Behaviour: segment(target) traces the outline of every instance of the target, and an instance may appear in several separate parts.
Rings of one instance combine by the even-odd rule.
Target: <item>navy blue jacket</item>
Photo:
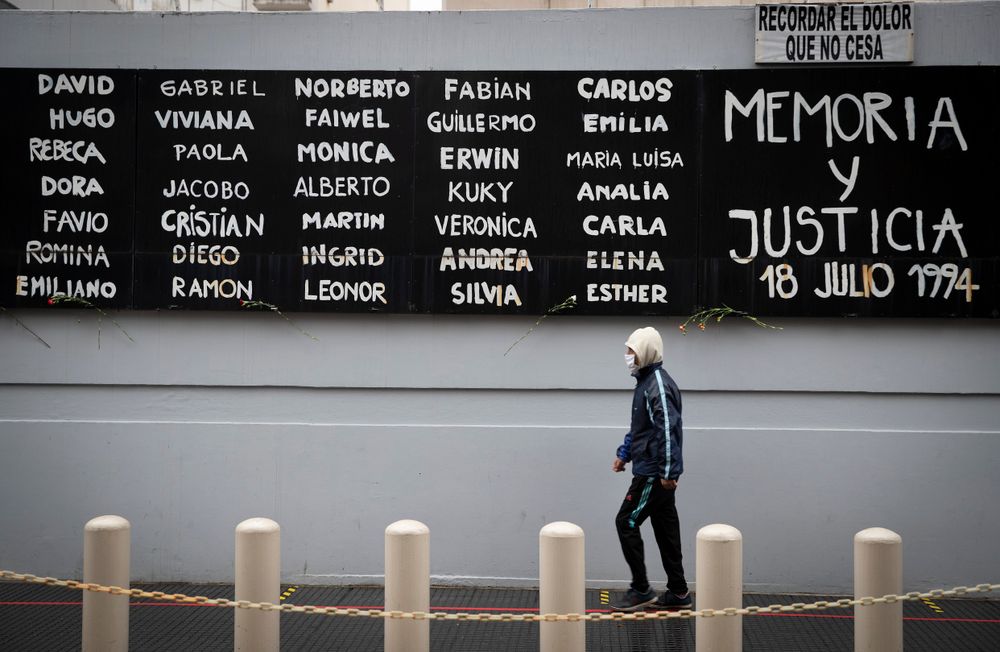
[[[633,474],[637,476],[665,478],[676,481],[683,472],[682,444],[683,432],[681,409],[681,392],[674,381],[658,362],[643,368],[637,374],[637,382],[633,397],[630,432],[626,434],[624,444],[617,449],[617,457],[626,462],[632,462]]]

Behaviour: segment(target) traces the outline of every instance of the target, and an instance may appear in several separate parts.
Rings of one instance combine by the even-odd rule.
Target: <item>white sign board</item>
[[[914,3],[872,3],[868,4],[787,4],[757,5],[755,13],[756,34],[755,43],[755,63],[877,63],[913,61]]]

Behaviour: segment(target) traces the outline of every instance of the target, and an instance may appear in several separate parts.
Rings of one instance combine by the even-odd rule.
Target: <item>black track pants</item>
[[[667,587],[673,593],[682,595],[688,591],[683,569],[679,521],[675,505],[675,490],[664,489],[658,478],[635,476],[616,518],[616,525],[624,556],[632,574],[632,588],[640,591],[647,590],[649,586],[644,559],[644,547],[639,528],[646,518],[650,518],[663,566],[668,578]]]

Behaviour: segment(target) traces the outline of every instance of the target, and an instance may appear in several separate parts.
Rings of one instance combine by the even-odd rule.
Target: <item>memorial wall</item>
[[[1000,175],[995,107],[1000,103],[998,67],[879,67],[627,72],[346,72],[5,69],[0,74],[12,100],[1,107],[6,207],[2,306],[31,307],[65,295],[108,308],[226,310],[257,301],[289,311],[539,314],[575,295],[576,313],[674,315],[719,305],[775,316],[1000,317],[1000,229],[992,214],[992,184]]]

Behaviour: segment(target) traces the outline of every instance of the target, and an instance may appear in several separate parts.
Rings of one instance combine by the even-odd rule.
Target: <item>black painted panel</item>
[[[3,192],[8,201],[2,267],[7,279],[0,306],[42,305],[51,294],[87,292],[69,279],[113,282],[114,296],[92,298],[97,306],[141,308],[238,309],[242,298],[296,311],[540,314],[573,294],[580,314],[683,314],[724,304],[764,316],[999,316],[1000,312],[1000,235],[990,199],[1000,168],[995,155],[1000,139],[994,118],[1000,75],[996,67],[894,68],[709,71],[575,72],[0,71],[14,101],[0,106],[7,129],[0,136],[4,161]],[[116,118],[113,127],[53,129],[49,111],[110,108]],[[31,138],[94,142],[105,161],[51,160]],[[85,197],[43,195],[42,178],[96,178],[103,192]],[[39,83],[63,72],[79,83],[111,78],[114,92],[39,92]],[[103,247],[108,264],[89,265],[46,252],[54,245]],[[73,233],[62,211],[107,213],[107,230]]]
[[[5,92],[0,107],[0,156],[3,162],[0,178],[0,195],[5,199],[1,219],[4,233],[0,267],[4,289],[0,305],[23,307],[44,305],[54,295],[75,295],[99,307],[129,307],[132,299],[132,229],[133,225],[135,72],[115,70],[3,70],[1,75]]]
[[[994,116],[999,97],[997,68],[912,68],[725,71],[704,74],[705,108],[701,270],[702,299],[708,306],[724,303],[765,315],[830,316],[998,316],[998,227],[990,191],[1000,177],[1000,168],[995,153],[1000,140]],[[731,127],[727,136],[727,95]]]

